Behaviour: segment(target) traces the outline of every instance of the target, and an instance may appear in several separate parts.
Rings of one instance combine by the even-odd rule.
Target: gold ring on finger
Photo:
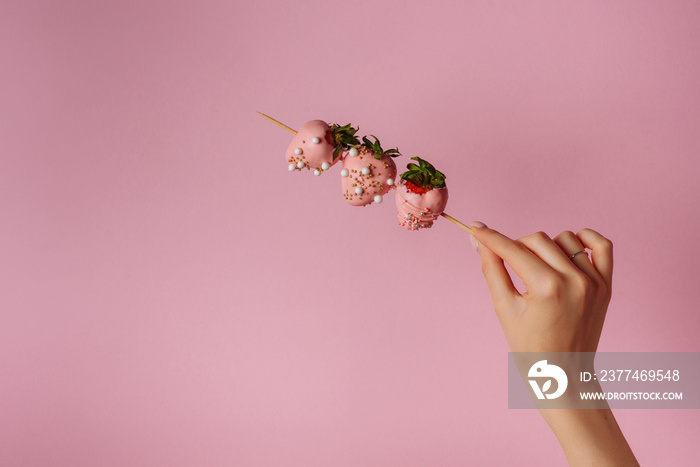
[[[580,251],[579,251],[573,254],[568,258],[571,260],[573,260],[574,257],[581,253],[584,253],[585,251],[586,250],[582,250]]]

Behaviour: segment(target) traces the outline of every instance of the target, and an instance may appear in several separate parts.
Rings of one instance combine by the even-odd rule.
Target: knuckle
[[[612,241],[604,237],[600,238],[600,243],[599,248],[600,248],[607,251],[612,251],[613,247],[613,245]]]
[[[607,300],[609,296],[609,289],[606,283],[601,277],[591,276],[582,273],[576,275],[572,280],[572,287],[575,295],[582,299],[592,299],[599,302]]]
[[[590,242],[592,247],[599,250],[612,250],[613,244],[611,240],[603,236],[597,232],[591,229],[587,228],[583,228],[577,233],[577,237],[582,235],[587,237],[592,240]]]
[[[590,296],[597,288],[597,284],[586,274],[581,273],[575,275],[573,281],[574,289],[578,295],[585,297]]]
[[[539,244],[545,240],[549,240],[549,236],[543,231],[539,231],[525,236],[515,241],[524,245],[531,244],[536,245],[534,244]]]
[[[548,240],[550,239],[548,235],[544,232],[543,231],[539,231],[530,235],[530,237],[534,240],[540,241],[544,240]]]
[[[561,295],[563,287],[563,282],[559,276],[555,274],[549,274],[541,279],[539,286],[539,291],[542,296],[552,298],[558,297]]]
[[[555,240],[571,240],[575,238],[575,234],[571,231],[566,230],[559,233],[555,238]]]
[[[507,249],[509,253],[514,254],[518,254],[529,249],[519,240],[515,240],[507,245],[506,249]]]

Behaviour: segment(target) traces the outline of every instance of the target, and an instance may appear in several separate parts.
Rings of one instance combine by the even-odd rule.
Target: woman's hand
[[[490,291],[495,310],[512,352],[596,352],[611,294],[613,259],[611,242],[594,230],[584,229],[575,234],[566,230],[552,239],[541,231],[514,241],[480,223],[473,223],[472,228],[476,239],[474,243],[481,258],[482,269]],[[527,291],[521,294],[517,291],[504,265],[504,260],[523,281]],[[590,261],[584,249],[592,250]]]
[[[474,223],[472,241],[480,255],[482,268],[498,318],[512,352],[596,352],[611,294],[613,259],[611,242],[593,230],[584,229],[575,234],[566,230],[552,239],[541,231],[514,241],[480,223]],[[570,465],[625,466],[638,466],[637,461],[609,408],[593,409],[544,409],[540,412],[559,441]],[[527,290],[522,294],[517,291],[505,266],[505,261],[521,279]],[[591,259],[585,254],[585,249],[591,250]]]

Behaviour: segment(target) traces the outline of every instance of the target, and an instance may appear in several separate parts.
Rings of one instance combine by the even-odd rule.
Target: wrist
[[[541,414],[558,440],[571,466],[581,465],[618,466],[635,466],[639,465],[621,431],[610,408],[597,408],[595,409],[539,409]]]

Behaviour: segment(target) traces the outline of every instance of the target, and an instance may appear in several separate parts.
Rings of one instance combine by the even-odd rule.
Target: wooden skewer
[[[473,234],[473,233],[472,229],[456,219],[449,215],[443,212],[441,215],[450,221]]]
[[[280,122],[269,116],[258,111],[257,113],[274,124],[278,126],[295,135],[297,134],[297,131]]]
[[[257,113],[261,115],[264,118],[283,129],[295,135],[297,134],[297,131],[284,124],[269,116],[258,111]],[[443,212],[441,215],[450,221],[473,234],[473,232],[471,228],[449,215]]]

